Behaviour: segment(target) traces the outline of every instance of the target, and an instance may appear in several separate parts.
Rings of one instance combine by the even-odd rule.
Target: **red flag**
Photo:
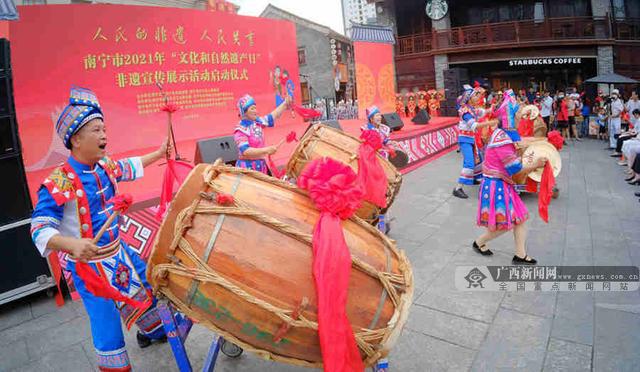
[[[540,185],[540,190],[539,195],[538,206],[539,214],[543,221],[548,222],[548,206],[550,203],[553,192],[553,188],[555,184],[552,165],[547,161],[544,168]]]
[[[133,300],[132,298],[125,296],[113,287],[102,277],[98,275],[88,263],[77,261],[75,264],[76,273],[84,282],[86,289],[95,296],[110,299],[117,301],[122,302],[141,310],[145,310],[152,305],[152,300],[151,296],[144,302]]]
[[[321,116],[322,114],[319,112],[313,109],[309,108],[304,108],[304,107],[293,104],[292,106],[295,112],[299,114],[302,118],[307,120],[316,118]]]
[[[360,205],[363,194],[356,175],[349,166],[330,158],[321,158],[308,163],[298,179],[298,186],[308,191],[311,198],[321,213],[313,232],[313,270],[318,302],[318,331],[325,372],[363,371],[364,367],[346,311],[351,260],[350,252],[344,238],[341,221],[353,215]]]
[[[181,185],[185,180],[190,171],[194,166],[188,162],[177,160],[167,159],[167,166],[163,178],[163,182],[161,190],[159,207],[155,217],[159,220],[162,220],[173,197],[174,182]]]
[[[382,166],[376,155],[377,151],[382,148],[382,139],[379,133],[374,130],[364,130],[360,137],[363,141],[358,150],[358,180],[365,194],[363,199],[372,203],[380,207],[386,207],[387,179]]]

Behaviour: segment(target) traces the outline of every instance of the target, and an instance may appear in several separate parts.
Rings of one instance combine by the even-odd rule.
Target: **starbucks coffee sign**
[[[578,64],[582,63],[582,57],[553,57],[551,58],[537,58],[517,59],[513,59],[508,61],[509,67],[528,66],[563,65]]]

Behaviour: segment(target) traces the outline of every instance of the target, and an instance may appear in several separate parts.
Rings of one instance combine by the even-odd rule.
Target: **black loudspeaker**
[[[20,156],[6,156],[0,159],[0,174],[6,175],[4,181],[0,182],[0,226],[29,218],[31,216],[32,206],[27,186],[22,160]]]
[[[392,130],[390,131],[397,131],[403,128],[404,124],[396,112],[390,112],[392,113],[387,113],[383,114],[384,123]]]
[[[425,109],[421,109],[415,116],[412,120],[412,122],[418,125],[424,125],[429,123],[430,117],[426,110]]]
[[[32,242],[30,232],[30,222],[28,219],[12,226],[6,226],[0,227],[0,248],[2,251],[2,260],[0,260],[0,304],[21,296],[18,292],[22,292],[20,289],[26,290],[26,286],[42,285],[47,284],[46,287],[54,285],[50,280],[51,274],[46,260],[40,256],[39,252]]]
[[[233,164],[238,158],[238,148],[234,140],[233,136],[225,136],[223,137],[219,137],[208,139],[198,141],[195,154],[194,161],[195,164],[204,163],[212,163],[220,157],[226,164]]]
[[[458,97],[462,92],[464,84],[468,84],[470,83],[468,74],[468,70],[464,68],[451,68],[443,71],[445,94],[445,99],[454,99]]]
[[[10,41],[4,38],[0,38],[0,72],[11,69],[10,45]]]

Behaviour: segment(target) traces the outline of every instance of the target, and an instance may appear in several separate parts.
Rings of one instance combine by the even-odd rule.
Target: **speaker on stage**
[[[404,124],[401,119],[396,112],[390,112],[392,113],[387,113],[383,114],[383,120],[386,125],[392,130],[390,131],[397,131],[403,128]]]
[[[4,181],[0,183],[0,206],[0,226],[16,222],[31,217],[32,206],[25,175],[21,156],[17,155],[0,157],[0,174],[11,176],[5,177]]]
[[[429,123],[430,117],[426,110],[424,109],[420,109],[418,113],[416,114],[412,120],[413,123],[417,125],[425,125]]]
[[[194,164],[205,163],[212,163],[220,157],[226,164],[234,164],[238,157],[238,149],[233,137],[234,136],[224,136],[208,139],[200,140],[197,142],[196,151],[194,159]]]
[[[443,71],[445,94],[445,99],[454,99],[458,97],[462,92],[462,88],[464,84],[469,84],[468,70],[464,68],[451,68]]]

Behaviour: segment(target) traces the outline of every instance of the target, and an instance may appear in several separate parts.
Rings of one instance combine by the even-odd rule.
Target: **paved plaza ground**
[[[391,235],[411,260],[415,277],[415,297],[408,323],[390,358],[390,371],[507,371],[636,371],[640,369],[640,292],[593,293],[577,292],[544,293],[462,292],[454,288],[454,273],[457,266],[480,265],[509,265],[513,254],[513,239],[510,233],[489,244],[495,253],[492,257],[481,256],[470,249],[471,242],[482,230],[475,227],[476,199],[462,200],[452,197],[451,192],[460,168],[460,155],[453,152],[405,176],[401,192],[392,208],[393,228]],[[537,197],[530,195],[523,196],[532,216],[529,226],[528,253],[544,265],[640,265],[640,204],[634,194],[640,187],[630,186],[623,181],[622,170],[608,155],[601,141],[587,140],[567,147],[562,151],[563,167],[559,180],[560,198],[551,202],[549,224],[544,224],[537,215]],[[96,370],[88,320],[81,303],[68,302],[61,308],[56,307],[53,299],[40,294],[0,307],[0,371],[89,371]],[[168,343],[142,349],[137,348],[134,331],[126,335],[130,355],[135,371],[177,371]],[[305,369],[264,361],[252,355],[245,354],[237,360],[220,356],[216,371],[301,371]],[[188,338],[187,347],[195,369],[200,370],[212,337],[208,330],[196,325]],[[467,191],[471,196],[476,194],[476,188]]]

